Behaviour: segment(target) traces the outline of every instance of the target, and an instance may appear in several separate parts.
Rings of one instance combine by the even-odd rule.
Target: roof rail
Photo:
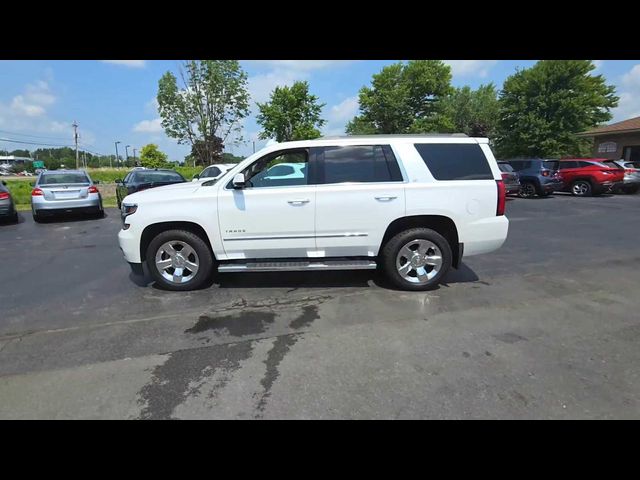
[[[461,133],[449,133],[445,134],[441,133],[428,133],[426,134],[379,134],[357,135],[347,135],[327,136],[319,137],[322,139],[364,139],[380,137],[392,137],[396,138],[411,137],[443,137],[447,138],[454,137],[468,137],[468,135]]]

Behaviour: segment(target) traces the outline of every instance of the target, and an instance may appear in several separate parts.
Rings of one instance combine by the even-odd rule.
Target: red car
[[[624,175],[624,170],[607,165],[603,163],[606,159],[588,158],[590,159],[561,159],[559,162],[559,168],[560,176],[565,185],[562,191],[566,191],[571,193],[575,196],[586,196],[597,195],[609,191],[619,184],[623,183]]]

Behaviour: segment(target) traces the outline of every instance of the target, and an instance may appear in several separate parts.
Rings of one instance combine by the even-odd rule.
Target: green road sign
[[[44,162],[42,161],[33,161],[33,167],[36,168],[44,168]]]

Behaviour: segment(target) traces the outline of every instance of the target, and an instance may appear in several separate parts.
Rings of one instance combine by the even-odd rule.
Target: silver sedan
[[[67,213],[90,213],[102,218],[104,214],[101,195],[92,180],[86,172],[79,170],[57,170],[42,172],[38,177],[32,190],[31,201],[33,217],[36,222],[41,220],[43,216]]]

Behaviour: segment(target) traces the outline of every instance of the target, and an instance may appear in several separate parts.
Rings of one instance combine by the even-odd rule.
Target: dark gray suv
[[[519,175],[520,183],[520,189],[519,196],[523,198],[530,198],[536,195],[541,196],[548,196],[555,190],[561,190],[563,187],[563,183],[559,175],[559,161],[551,159],[510,159],[506,160]]]

